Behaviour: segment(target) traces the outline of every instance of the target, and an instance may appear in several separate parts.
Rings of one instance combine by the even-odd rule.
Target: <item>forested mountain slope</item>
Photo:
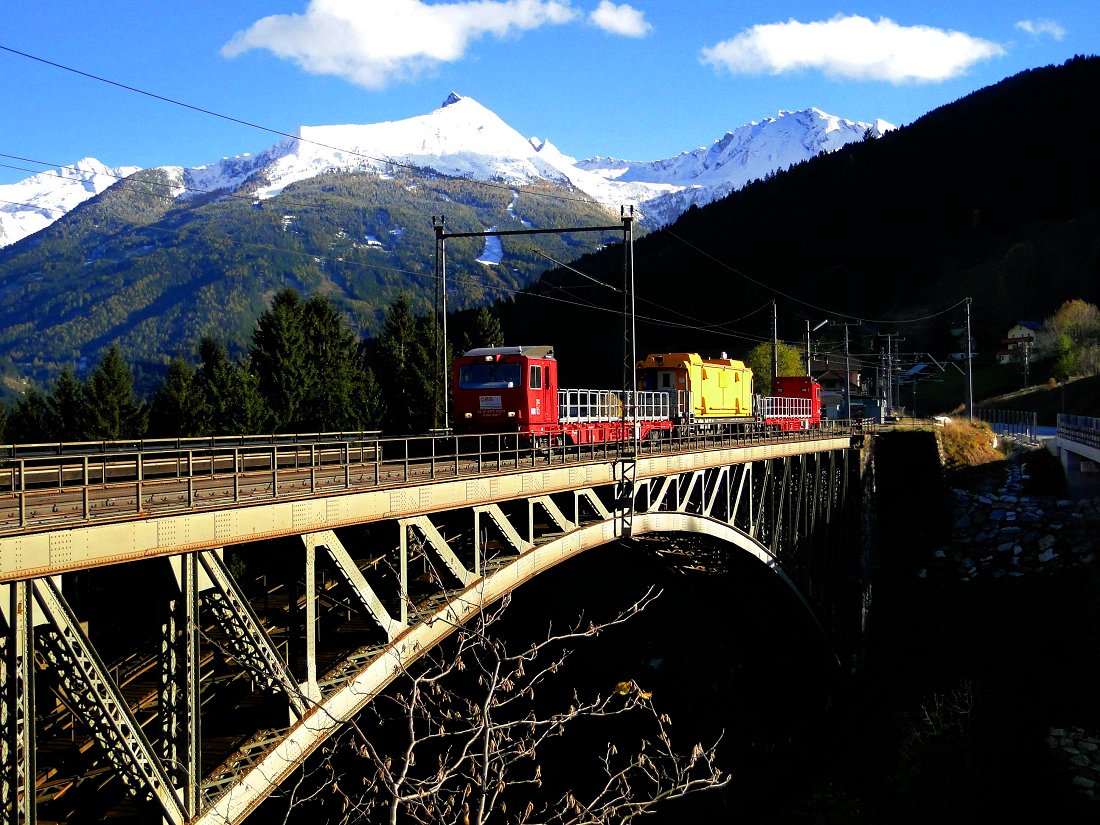
[[[635,243],[636,313],[656,320],[638,320],[638,352],[666,350],[742,351],[753,344],[741,336],[771,337],[770,300],[778,301],[780,336],[796,342],[804,336],[806,320],[868,321],[851,332],[853,349],[876,346],[870,335],[874,330],[903,332],[906,350],[945,354],[958,346],[950,331],[964,325],[964,305],[945,315],[939,311],[970,297],[978,351],[995,351],[1004,332],[1020,318],[1042,319],[1070,297],[1096,302],[1100,294],[1100,155],[1086,117],[1100,97],[1100,57],[1078,57],[1061,66],[1026,71],[932,112],[908,126],[812,160],[743,189],[709,206],[689,210],[676,223]],[[504,317],[508,340],[555,343],[563,361],[587,362],[609,380],[621,376],[621,296],[565,270],[551,272]],[[618,248],[577,261],[575,268],[616,286],[623,283],[623,254]],[[935,316],[916,324],[869,323],[897,321]],[[821,330],[837,339],[839,328]],[[583,309],[580,305],[598,304],[603,310]]]
[[[170,357],[181,353],[193,359],[201,335],[212,334],[236,353],[246,346],[248,333],[274,293],[285,286],[330,298],[354,329],[367,335],[377,331],[383,314],[399,293],[408,295],[415,311],[428,312],[435,296],[433,215],[445,215],[449,226],[518,228],[523,220],[537,226],[614,224],[607,210],[581,195],[543,183],[517,189],[402,171],[383,177],[342,172],[325,174],[290,185],[280,194],[263,201],[244,196],[173,200],[174,183],[163,170],[146,170],[126,179],[37,234],[0,252],[0,364],[6,372],[46,384],[66,365],[80,371],[114,341],[138,374],[162,371]],[[449,241],[449,305],[454,308],[484,303],[529,285],[549,264],[523,238],[509,244],[505,265],[477,262],[485,247],[480,238]],[[538,248],[559,260],[570,260],[600,238],[550,236]]]

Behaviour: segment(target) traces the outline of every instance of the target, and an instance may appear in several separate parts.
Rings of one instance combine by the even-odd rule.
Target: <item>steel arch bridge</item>
[[[870,586],[860,537],[861,437],[844,430],[799,434],[696,438],[642,445],[636,454],[608,445],[531,454],[482,443],[439,448],[439,440],[391,442],[361,435],[285,443],[134,445],[44,456],[11,456],[0,479],[0,592],[3,617],[0,725],[3,753],[2,804],[6,823],[82,818],[91,798],[128,798],[131,812],[173,823],[239,823],[408,665],[476,613],[531,578],[594,547],[660,533],[704,533],[754,556],[790,584],[815,616],[840,657],[856,656]],[[99,592],[118,604],[132,626],[125,647],[96,633],[79,577],[103,577]],[[252,691],[284,721],[248,729],[211,710]],[[253,559],[270,577],[260,582],[246,574]]]

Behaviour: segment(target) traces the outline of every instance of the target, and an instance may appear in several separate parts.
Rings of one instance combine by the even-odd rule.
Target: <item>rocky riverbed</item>
[[[935,549],[926,567],[917,572],[919,577],[964,583],[1055,574],[1069,570],[1090,568],[1096,563],[1100,521],[1100,497],[1028,494],[1030,478],[1026,450],[1018,450],[1011,456],[1001,480],[986,479],[973,489],[949,489],[953,503],[951,541]],[[1100,802],[1100,733],[1076,727],[1051,727],[1047,743],[1060,770],[1081,793]]]
[[[1054,572],[1070,566],[1091,565],[1096,561],[1096,527],[1100,522],[1100,498],[1073,498],[1024,494],[1029,475],[1024,461],[1010,461],[1002,481],[987,480],[976,490],[954,489],[950,491],[954,501],[951,542],[935,549],[929,563],[918,575],[950,578],[964,582],[985,578],[1017,577]]]

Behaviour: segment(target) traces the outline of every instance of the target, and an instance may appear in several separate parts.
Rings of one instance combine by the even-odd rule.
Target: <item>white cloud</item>
[[[500,38],[547,25],[564,24],[579,16],[567,0],[470,0],[462,2],[428,4],[419,0],[311,0],[304,13],[267,16],[236,34],[222,48],[223,56],[234,57],[253,49],[267,49],[280,58],[291,60],[309,73],[337,75],[366,88],[379,89],[394,80],[408,80],[442,63],[461,60],[472,42],[487,34]]]
[[[617,5],[609,0],[601,0],[596,10],[590,13],[589,20],[592,24],[609,33],[631,37],[643,37],[652,30],[652,25],[645,19],[644,12],[638,10],[627,4]]]
[[[959,75],[976,62],[1004,54],[1004,49],[996,43],[958,32],[923,26],[902,26],[886,18],[873,21],[865,17],[837,15],[830,20],[804,23],[795,20],[754,26],[733,38],[702,50],[701,61],[736,74],[776,74],[814,68],[831,77],[864,80],[881,80],[893,83],[941,81]]]
[[[1049,35],[1057,40],[1062,40],[1066,34],[1066,30],[1055,21],[1048,19],[1038,19],[1034,20],[1023,20],[1016,23],[1015,27],[1034,36]]]

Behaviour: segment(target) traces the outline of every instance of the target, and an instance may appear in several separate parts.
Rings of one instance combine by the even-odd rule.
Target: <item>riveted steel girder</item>
[[[200,743],[199,586],[199,569],[197,553],[170,558],[178,591],[167,602],[167,616],[162,629],[159,717],[161,725],[161,757],[170,778],[179,791],[182,805],[187,818],[195,815],[198,805],[198,780],[200,773]]]
[[[385,633],[388,640],[392,640],[405,627],[402,623],[392,618],[342,543],[333,531],[323,531],[315,533],[305,534],[301,538],[307,548],[320,547],[326,552],[341,579],[350,590],[365,612],[373,618]]]
[[[67,699],[85,721],[131,793],[138,797],[158,800],[169,823],[183,823],[184,813],[180,800],[162,764],[90,642],[54,580],[45,578],[32,581],[31,586],[36,603],[48,621],[38,633],[44,653],[60,679]]]
[[[0,763],[4,775],[0,776],[0,807],[5,825],[32,825],[36,820],[34,784],[35,771],[34,686],[32,663],[33,641],[32,602],[29,583],[24,581],[0,586],[0,597],[4,622],[4,634],[0,638],[0,691],[3,695],[0,711]]]
[[[286,695],[292,711],[299,717],[305,713],[307,705],[303,695],[252,608],[219,556],[212,551],[199,554],[201,565],[215,586],[202,594],[203,605],[223,631],[233,657],[252,674],[256,682],[272,690],[279,690]]]
[[[839,445],[825,439],[813,450],[797,443],[641,457],[627,465],[556,466],[508,475],[441,480],[419,485],[155,518],[135,524],[124,548],[120,541],[113,556],[75,530],[15,547],[0,573],[44,561],[54,570],[124,558],[172,556],[180,592],[166,599],[158,752],[137,750],[137,759],[161,766],[161,778],[142,779],[142,788],[160,784],[176,797],[178,812],[166,810],[167,821],[238,822],[300,765],[300,761],[382,690],[395,673],[486,604],[543,571],[591,547],[654,532],[686,531],[714,536],[751,553],[788,582],[803,587],[800,546],[836,520],[848,478]],[[198,606],[218,624],[230,654],[259,684],[286,695],[295,715],[290,728],[256,733],[205,782],[199,779]],[[257,543],[277,536],[298,536],[305,546],[306,682],[299,686],[218,553],[219,544]],[[319,547],[357,601],[340,604],[363,609],[385,632],[385,641],[360,647],[324,673],[317,673],[321,600],[313,571]],[[336,533],[358,535],[359,524],[373,542],[396,526],[401,540],[386,550],[397,571],[400,617],[391,616]],[[409,601],[409,535],[455,576],[460,589],[443,589],[412,606]],[[123,528],[104,524],[90,527],[100,542]],[[488,559],[482,526],[496,535]],[[114,755],[120,775],[129,769]],[[61,673],[74,666],[54,663]]]

